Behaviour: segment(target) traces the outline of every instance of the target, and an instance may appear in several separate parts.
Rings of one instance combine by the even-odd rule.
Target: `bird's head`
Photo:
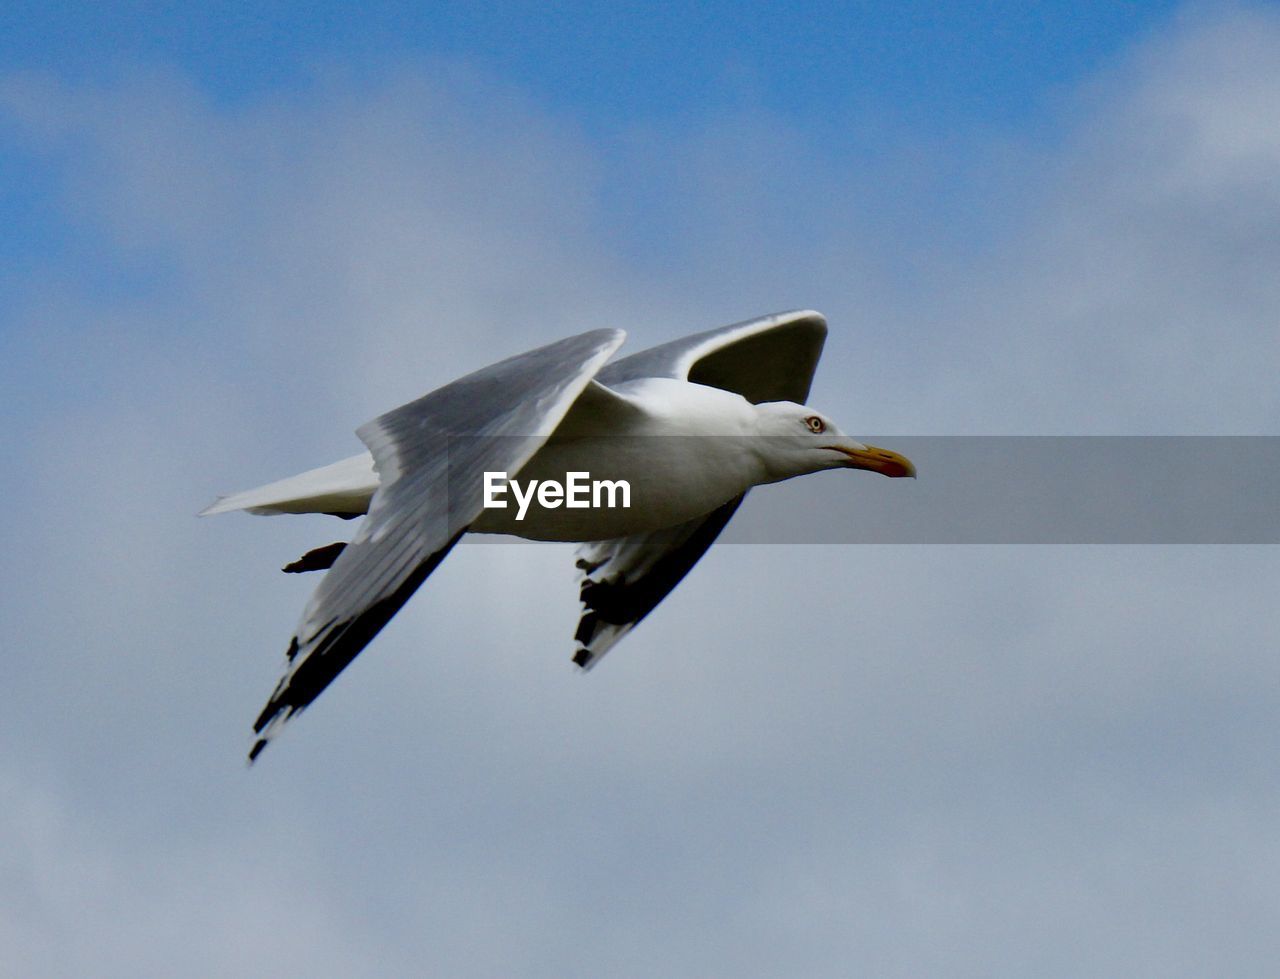
[[[766,470],[774,481],[825,469],[848,468],[869,470],[890,477],[916,477],[916,469],[909,459],[894,451],[865,444],[846,435],[825,415],[809,407],[791,402],[772,402],[756,405],[757,432],[764,437],[760,443],[760,454]]]

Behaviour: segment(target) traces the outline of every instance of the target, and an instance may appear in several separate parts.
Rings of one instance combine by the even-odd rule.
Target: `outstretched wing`
[[[773,314],[701,333],[650,348],[604,366],[595,379],[606,386],[649,377],[669,377],[736,392],[752,403],[786,400],[804,404],[827,335],[826,319],[817,312],[805,310]]]
[[[575,638],[580,647],[572,660],[585,670],[594,666],[604,654],[655,608],[691,569],[723,529],[744,498],[740,495],[706,516],[672,528],[585,544],[578,549],[576,567],[579,573],[580,597],[583,608]]]
[[[378,633],[440,562],[482,510],[482,474],[486,471],[517,472],[544,442],[625,335],[618,330],[595,330],[492,365],[383,415],[357,430],[372,453],[380,484],[359,531],[334,562],[309,600],[288,650],[285,673],[253,727],[257,737],[248,757],[255,759],[289,719],[309,705]]]
[[[595,377],[600,384],[613,385],[648,377],[669,377],[734,391],[753,403],[781,400],[805,402],[826,336],[825,318],[813,311],[795,311],[763,317],[709,331],[657,346],[606,365]],[[580,644],[573,661],[585,669],[593,667],[605,653],[662,601],[693,567],[724,528],[744,498],[739,496],[703,517],[673,528],[582,545],[577,552],[582,612],[575,640]]]

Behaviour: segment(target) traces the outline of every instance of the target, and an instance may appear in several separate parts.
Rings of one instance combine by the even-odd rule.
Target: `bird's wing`
[[[783,400],[805,403],[828,330],[823,315],[812,311],[794,311],[767,316],[700,333],[636,353],[604,366],[595,379],[606,386],[649,377],[665,377],[686,380],[738,393],[754,404]]]
[[[825,318],[813,311],[794,311],[767,316],[700,333],[645,350],[607,365],[596,376],[596,383],[610,386],[651,377],[675,378],[736,392],[753,403],[782,400],[805,402],[827,333]],[[576,552],[583,610],[575,638],[580,645],[573,661],[588,670],[676,586],[712,544],[743,500],[740,496],[703,517],[673,528],[582,545]]]
[[[357,433],[371,450],[380,483],[359,531],[335,561],[309,600],[287,652],[285,673],[253,727],[257,737],[249,755],[252,762],[288,719],[307,707],[377,634],[444,557],[482,510],[482,474],[486,471],[517,472],[547,439],[610,354],[621,344],[626,334],[619,330],[597,330],[551,344],[480,370],[365,424]]]
[[[572,660],[582,668],[591,669],[605,653],[656,607],[686,575],[720,533],[742,501],[745,494],[726,503],[705,516],[671,528],[614,539],[587,543],[578,548],[576,565],[579,575],[582,612],[575,638],[580,646]]]

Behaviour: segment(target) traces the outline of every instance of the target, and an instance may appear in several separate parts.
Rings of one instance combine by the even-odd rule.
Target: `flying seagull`
[[[804,405],[827,332],[825,319],[811,310],[771,315],[697,334],[607,363],[626,337],[622,330],[602,329],[571,337],[491,365],[378,417],[356,431],[370,452],[261,487],[220,498],[200,515],[239,510],[260,514],[319,512],[347,518],[367,515],[350,542],[319,547],[283,569],[294,572],[328,569],[308,602],[287,651],[284,674],[255,723],[252,762],[290,718],[304,710],[371,641],[467,532],[511,534],[531,539],[581,542],[576,561],[582,607],[573,662],[588,670],[672,590],[718,536],[751,487],[831,468],[865,469],[892,477],[915,476],[913,463],[895,452],[864,444],[844,435],[827,416]],[[589,474],[608,490],[610,498],[566,495],[565,484]],[[630,498],[615,493],[625,482]],[[535,484],[543,490],[530,506]]]

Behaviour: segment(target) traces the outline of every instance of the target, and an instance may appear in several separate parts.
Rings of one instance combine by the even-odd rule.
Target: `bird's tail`
[[[198,514],[204,516],[238,510],[259,514],[304,513],[323,513],[346,517],[355,517],[367,512],[370,499],[379,484],[370,453],[364,453],[330,465],[312,470],[256,488],[220,497]]]

